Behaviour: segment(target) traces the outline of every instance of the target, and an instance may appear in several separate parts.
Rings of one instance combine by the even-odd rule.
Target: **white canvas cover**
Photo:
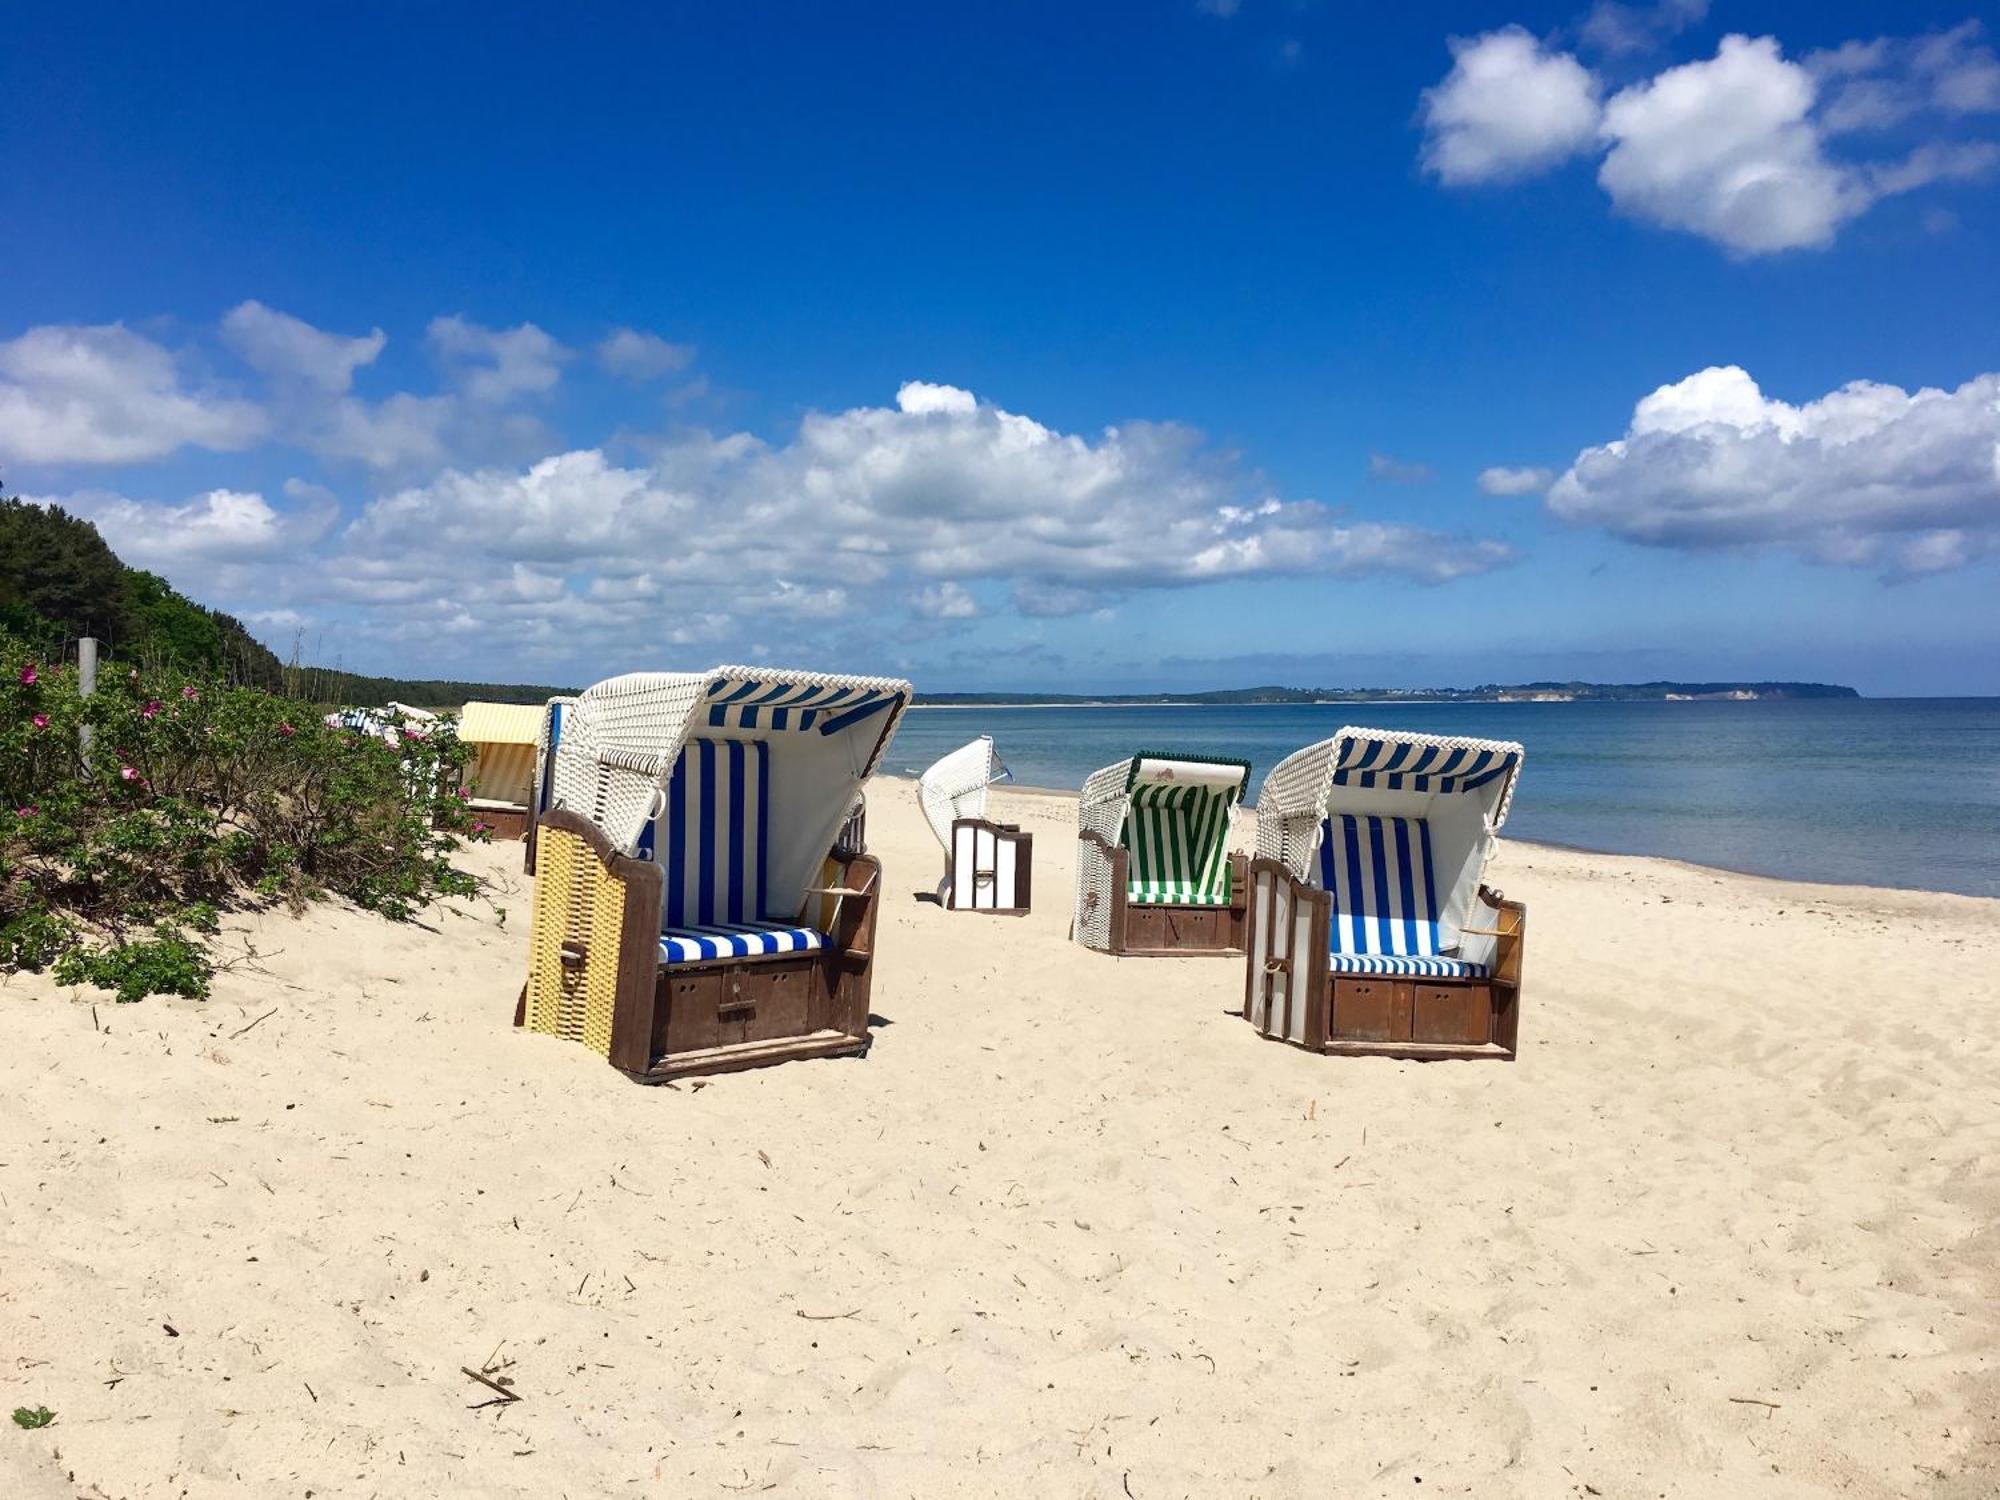
[[[797,913],[855,799],[889,743],[913,692],[908,681],[749,666],[725,666],[698,673],[636,673],[610,679],[583,692],[566,715],[555,754],[553,805],[578,813],[599,826],[616,849],[632,854],[647,826],[660,810],[680,751],[688,739],[758,741],[768,746],[769,800],[762,810],[767,829],[766,871],[772,911]]]

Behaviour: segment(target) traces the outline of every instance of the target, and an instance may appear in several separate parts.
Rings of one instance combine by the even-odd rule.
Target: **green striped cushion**
[[[1230,870],[1227,855],[1229,816],[1235,790],[1193,785],[1144,785],[1134,788],[1121,843],[1130,851],[1127,900],[1135,904],[1228,905],[1231,899]]]

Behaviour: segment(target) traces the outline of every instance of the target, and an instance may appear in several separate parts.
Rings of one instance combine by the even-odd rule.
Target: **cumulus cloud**
[[[326,537],[338,515],[331,496],[312,486],[288,486],[300,503],[280,509],[259,493],[222,489],[211,490],[181,503],[150,502],[104,492],[86,491],[70,495],[31,497],[36,503],[55,504],[96,524],[113,548],[128,562],[157,571],[184,569],[189,565],[246,563],[287,556]]]
[[[1619,92],[1605,108],[1604,134],[1611,147],[1599,171],[1599,181],[1620,210],[1652,222],[1698,233],[1738,252],[1752,254],[1829,244],[1840,224],[1869,206],[1875,196],[1857,174],[1826,159],[1818,131],[1807,117],[1816,96],[1810,73],[1784,58],[1774,38],[1724,37],[1715,58],[1670,69],[1648,82]]]
[[[356,370],[375,361],[386,344],[386,335],[378,327],[366,335],[350,337],[326,332],[252,299],[226,313],[221,325],[222,340],[250,366],[280,382],[298,381],[326,393],[340,394],[350,390]]]
[[[1600,106],[1601,80],[1575,59],[1515,26],[1451,44],[1455,63],[1444,81],[1423,95],[1424,165],[1445,183],[1458,185],[1525,176],[1594,147],[1604,151],[1597,178],[1617,210],[1635,219],[1700,235],[1736,254],[1748,256],[1827,246],[1844,224],[1888,197],[1940,182],[1974,180],[2000,168],[2000,146],[1982,140],[1921,139],[1899,156],[1853,159],[1836,156],[1829,145],[1847,134],[1923,120],[1932,128],[2000,109],[2000,65],[1975,22],[1957,28],[1917,39],[1855,42],[1793,61],[1773,37],[1726,36],[1712,58],[1675,65],[1618,91]],[[1700,9],[1668,2],[1648,8],[1601,4],[1586,21],[1582,33],[1606,52],[1632,51],[1682,24]]]
[[[555,455],[520,471],[453,471],[370,504],[353,529],[352,541],[380,555],[481,554],[683,580],[829,577],[865,584],[903,575],[933,583],[995,576],[1117,588],[1177,585],[1264,574],[1391,574],[1437,582],[1498,566],[1510,556],[1502,543],[1457,539],[1409,527],[1346,520],[1315,501],[1280,499],[1185,427],[1141,422],[1108,429],[1094,439],[1060,433],[950,387],[913,382],[902,387],[896,408],[866,407],[807,415],[792,441],[775,447],[747,435],[686,434],[659,445],[645,468],[619,467],[595,449]]]
[[[1478,474],[1476,482],[1482,492],[1495,496],[1517,496],[1542,493],[1548,489],[1555,477],[1554,471],[1549,468],[1493,466],[1484,469]]]
[[[43,464],[123,464],[158,459],[186,446],[233,452],[252,446],[266,431],[266,415],[258,404],[213,390],[189,387],[172,352],[120,324],[94,326],[44,325],[0,344],[0,459]]]
[[[958,582],[946,580],[917,592],[911,599],[912,611],[920,617],[935,620],[958,620],[975,618],[980,612],[976,599]]]
[[[1637,543],[1691,549],[1763,544],[1785,545],[1821,562],[1878,568],[1892,576],[1944,571],[2000,548],[2000,374],[1981,375],[1954,390],[1917,390],[1860,380],[1799,406],[1770,398],[1741,367],[1709,367],[1640,400],[1624,436],[1582,452],[1548,492],[1549,509],[1566,520],[1596,525]]]
[[[1509,26],[1477,37],[1449,39],[1454,66],[1442,82],[1423,92],[1419,114],[1425,131],[1422,164],[1446,184],[1457,185],[1504,181],[1541,171],[1592,147],[1599,122],[1599,82],[1571,53],[1551,50],[1520,26]]]
[[[551,390],[559,381],[563,365],[572,357],[572,352],[535,324],[525,323],[511,329],[490,329],[456,316],[434,318],[427,329],[426,340],[471,400],[495,404]]]
[[[693,345],[671,342],[655,334],[621,326],[599,342],[595,351],[598,362],[607,373],[631,381],[649,381],[687,368],[694,360],[696,351]]]

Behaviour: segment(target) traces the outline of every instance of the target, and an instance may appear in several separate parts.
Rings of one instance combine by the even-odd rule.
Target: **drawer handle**
[[[573,971],[583,968],[587,959],[587,945],[577,941],[564,941],[561,945],[559,957],[560,964],[564,969]]]

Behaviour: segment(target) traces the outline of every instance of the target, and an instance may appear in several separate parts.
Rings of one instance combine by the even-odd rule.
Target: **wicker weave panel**
[[[583,838],[567,829],[542,827],[530,940],[530,963],[525,1023],[528,1030],[580,1042],[605,1057],[610,1051],[624,906],[624,882],[611,875]],[[580,968],[566,967],[562,961],[564,943],[579,944],[586,958]]]

